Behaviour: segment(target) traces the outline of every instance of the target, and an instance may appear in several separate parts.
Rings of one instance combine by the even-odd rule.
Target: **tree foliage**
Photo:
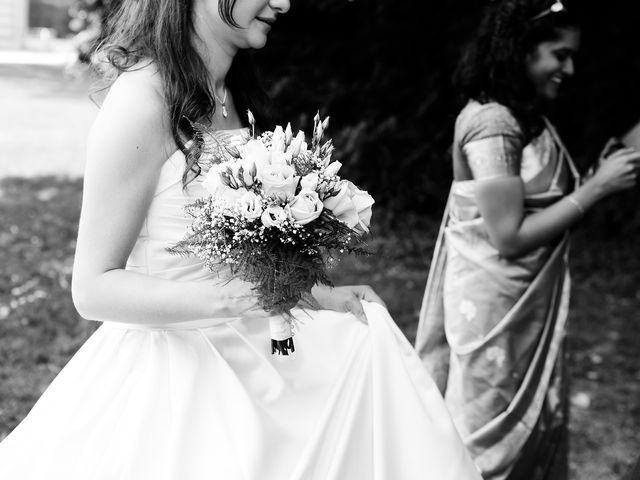
[[[311,124],[310,119],[317,109],[333,118],[330,130],[349,175],[366,186],[379,201],[395,208],[410,208],[422,211],[440,211],[451,179],[449,153],[455,115],[451,76],[456,63],[478,22],[485,3],[471,0],[449,0],[445,2],[426,2],[422,0],[316,0],[293,2],[291,11],[279,21],[270,37],[269,46],[257,54],[266,81],[275,100],[278,121],[296,120],[300,128]],[[578,74],[568,87],[558,109],[555,120],[574,155],[585,168],[608,137],[622,132],[640,119],[640,54],[637,49],[638,6],[633,2],[613,0],[604,7],[591,1],[581,0],[572,4],[583,16],[583,48],[577,62]]]

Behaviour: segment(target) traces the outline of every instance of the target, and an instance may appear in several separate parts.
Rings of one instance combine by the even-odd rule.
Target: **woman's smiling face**
[[[238,37],[239,48],[261,48],[267,43],[267,36],[278,15],[286,13],[290,7],[290,0],[237,0],[233,10],[233,16],[236,22],[240,27],[237,29]]]
[[[199,25],[198,34],[205,43],[213,37],[216,43],[233,50],[249,48],[263,48],[267,41],[267,36],[278,15],[286,13],[290,7],[290,0],[236,0],[233,4],[232,17],[237,26],[228,25],[221,17],[219,13],[219,0],[195,0],[194,9],[195,24]]]
[[[558,30],[558,35],[556,39],[538,44],[531,53],[527,55],[526,64],[527,75],[533,85],[538,98],[547,101],[554,101],[557,97],[561,86],[565,79],[574,74],[574,58],[580,46],[580,31],[576,28],[564,28]]]

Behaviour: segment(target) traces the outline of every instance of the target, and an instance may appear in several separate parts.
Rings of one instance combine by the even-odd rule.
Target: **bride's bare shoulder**
[[[163,115],[167,110],[164,99],[161,77],[155,65],[151,63],[146,63],[121,73],[111,86],[102,106],[101,111],[124,110],[129,115],[146,117],[156,115]]]
[[[125,72],[121,73],[113,83],[107,96],[105,103],[109,100],[109,96],[118,95],[125,95],[133,97],[142,95],[147,97],[147,100],[154,98],[159,101],[162,101],[163,94],[162,93],[163,89],[161,80],[161,76],[155,64],[150,62],[146,62],[133,67]]]
[[[89,141],[90,145],[119,144],[123,146],[130,145],[138,149],[142,147],[151,152],[160,159],[173,149],[173,145],[168,109],[164,98],[161,77],[156,67],[152,64],[148,63],[121,74],[112,85],[102,105],[90,134]],[[161,151],[156,150],[161,147]]]

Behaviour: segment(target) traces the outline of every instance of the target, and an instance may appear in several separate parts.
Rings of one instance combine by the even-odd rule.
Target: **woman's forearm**
[[[516,244],[521,251],[526,251],[553,239],[569,228],[589,209],[596,203],[607,196],[633,187],[637,182],[638,169],[640,164],[640,151],[624,148],[610,155],[601,165],[596,174],[592,177],[581,187],[567,197],[541,212],[525,217],[521,223]]]
[[[234,286],[227,285],[222,281],[218,283],[214,281],[171,281],[121,269],[115,269],[90,278],[73,280],[72,290],[74,303],[80,315],[89,320],[145,324],[157,324],[183,322],[207,318],[219,318],[221,323],[226,322],[228,318],[249,313],[261,314],[256,308],[256,302],[249,285],[233,279]]]
[[[563,198],[539,212],[527,214],[524,208],[524,187],[520,179],[510,177],[485,181],[479,184],[476,192],[481,215],[485,220],[491,242],[504,258],[516,258],[559,237],[579,221],[585,212],[605,195],[597,182],[591,180],[568,196]]]
[[[577,223],[590,208],[603,197],[595,183],[587,183],[552,205],[539,212],[523,216],[522,221],[514,236],[502,246],[501,253],[508,258],[517,257],[548,243],[559,237]]]

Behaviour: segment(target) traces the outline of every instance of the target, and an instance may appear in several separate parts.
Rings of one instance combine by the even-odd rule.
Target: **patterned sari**
[[[475,200],[477,180],[473,179],[453,183],[430,270],[417,333],[416,349],[441,390],[461,436],[486,480],[566,478],[566,396],[563,371],[563,347],[569,302],[568,236],[538,248],[516,259],[506,260],[492,244]],[[525,211],[531,214],[556,202],[578,184],[578,174],[568,154],[551,125],[547,122],[547,128],[530,143],[518,151],[518,171],[525,185]],[[516,123],[504,119],[505,110],[472,102],[462,113],[457,122],[454,153],[477,158],[476,170],[492,162],[508,163],[509,133],[518,129]],[[486,132],[486,121],[495,130],[485,135],[467,135],[474,127]]]

